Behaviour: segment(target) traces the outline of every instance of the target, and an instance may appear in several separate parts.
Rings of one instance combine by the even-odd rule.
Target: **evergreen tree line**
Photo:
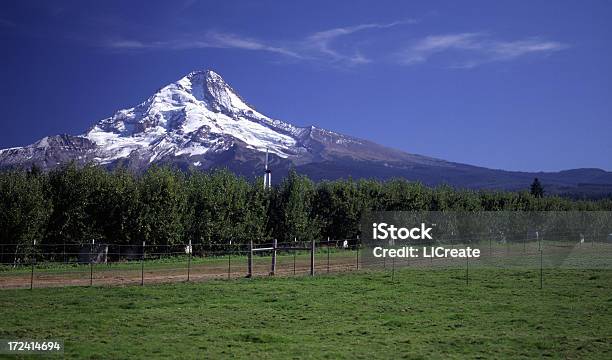
[[[122,168],[110,171],[94,166],[79,167],[71,164],[46,173],[35,170],[0,172],[0,240],[4,252],[18,250],[7,244],[19,244],[21,250],[26,249],[36,240],[38,244],[90,244],[93,239],[97,243],[136,245],[146,241],[147,245],[177,245],[189,242],[208,248],[219,248],[229,243],[268,242],[275,238],[280,242],[293,240],[308,241],[312,239],[351,239],[359,235],[358,225],[363,211],[399,210],[466,211],[491,210],[612,210],[612,199],[593,201],[575,201],[558,197],[543,197],[524,192],[503,192],[456,190],[447,186],[432,188],[400,179],[383,182],[374,180],[340,180],[315,183],[308,178],[293,171],[279,184],[267,190],[263,189],[261,178],[251,182],[226,170],[182,172],[165,167],[152,167],[142,175],[136,175]]]

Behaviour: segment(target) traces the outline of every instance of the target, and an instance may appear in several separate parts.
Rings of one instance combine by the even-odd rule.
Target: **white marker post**
[[[293,252],[293,273],[295,276],[296,272],[296,254],[297,250],[294,249]],[[296,247],[297,241],[297,237],[294,237],[294,247]]]
[[[327,242],[327,273],[331,272],[330,271],[330,237],[328,237]]]
[[[189,254],[188,261],[187,278],[188,283],[190,280],[190,271],[192,252],[192,243],[190,238],[188,246],[188,256]]]

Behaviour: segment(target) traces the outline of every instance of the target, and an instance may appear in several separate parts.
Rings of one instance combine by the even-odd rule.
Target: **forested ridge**
[[[463,210],[467,211],[490,210],[612,210],[612,199],[593,201],[578,201],[557,197],[536,197],[527,192],[502,192],[459,190],[446,186],[431,188],[401,179],[383,182],[374,180],[344,180],[315,182],[293,171],[277,185],[268,190],[263,189],[261,178],[251,182],[226,170],[182,172],[165,167],[153,167],[139,176],[121,168],[111,171],[95,166],[78,167],[70,164],[47,173],[33,169],[29,171],[8,171],[0,173],[0,240],[2,244],[20,244],[27,246],[35,240],[40,244],[87,244],[94,240],[98,243],[129,244],[174,245],[189,242],[211,246],[227,244],[231,238],[236,243],[252,241],[262,243],[275,238],[280,241],[297,240],[355,238],[358,234],[358,224],[362,213],[367,210],[425,210],[440,211]]]

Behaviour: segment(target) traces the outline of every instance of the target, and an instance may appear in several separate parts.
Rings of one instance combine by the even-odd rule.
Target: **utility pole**
[[[269,168],[269,152],[267,147],[266,150],[265,165],[264,174],[264,178],[263,182],[264,190],[270,189],[271,185],[271,171]]]

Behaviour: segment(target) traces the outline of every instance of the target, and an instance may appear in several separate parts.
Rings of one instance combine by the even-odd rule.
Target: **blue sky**
[[[97,1],[3,1],[0,7],[0,80],[1,118],[0,144],[2,148],[29,144],[44,136],[61,133],[77,134],[119,109],[134,106],[166,84],[176,80],[193,70],[211,68],[221,74],[244,98],[264,114],[300,125],[316,125],[403,150],[475,165],[513,170],[557,170],[582,167],[612,168],[612,1],[283,1]]]

